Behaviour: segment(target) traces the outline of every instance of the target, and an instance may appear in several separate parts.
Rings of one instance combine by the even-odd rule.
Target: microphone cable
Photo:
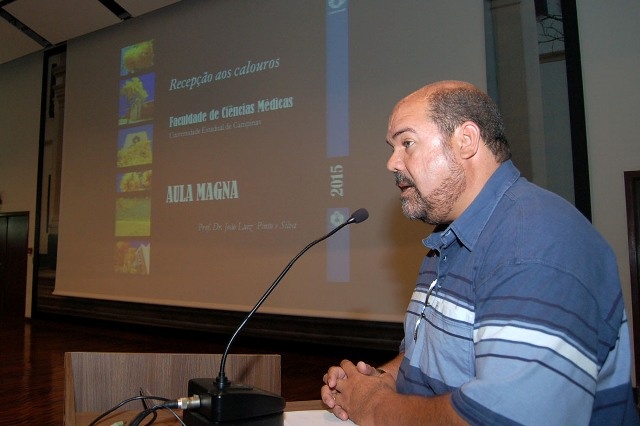
[[[128,398],[120,402],[111,408],[101,414],[94,419],[89,424],[89,426],[94,426],[102,419],[115,411],[130,402],[140,400],[144,401],[149,400],[168,402],[172,400],[167,398],[156,396],[133,396],[135,397]],[[143,411],[154,411],[160,408],[164,408],[161,404],[145,410]],[[153,421],[157,415],[155,413]],[[147,416],[150,412],[142,418]]]

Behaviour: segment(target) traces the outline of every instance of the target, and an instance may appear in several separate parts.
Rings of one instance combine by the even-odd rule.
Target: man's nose
[[[403,170],[404,166],[400,153],[394,150],[387,162],[387,169],[392,172]]]

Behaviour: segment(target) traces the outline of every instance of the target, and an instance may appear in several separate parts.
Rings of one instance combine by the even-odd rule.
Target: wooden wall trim
[[[231,335],[246,316],[246,312],[241,312],[180,307],[57,296],[53,295],[53,280],[40,278],[38,285],[38,304],[33,317],[50,316],[73,317],[129,324],[158,327],[170,329]],[[403,325],[399,323],[268,314],[257,312],[244,328],[241,335],[245,337],[252,336],[287,341],[310,342],[320,344],[393,351],[397,350],[403,335]]]

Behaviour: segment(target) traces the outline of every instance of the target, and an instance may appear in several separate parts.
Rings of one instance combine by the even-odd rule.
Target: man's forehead
[[[391,132],[395,128],[399,126],[405,126],[407,122],[414,122],[417,120],[423,121],[427,120],[426,104],[424,101],[410,100],[406,98],[397,104],[389,118],[388,127],[388,131]]]

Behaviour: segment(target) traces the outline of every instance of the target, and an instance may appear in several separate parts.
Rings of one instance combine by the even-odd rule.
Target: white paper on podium
[[[284,426],[311,426],[334,425],[340,424],[341,425],[355,425],[351,420],[344,421],[340,420],[332,413],[326,410],[311,410],[307,411],[293,411],[284,413]]]

